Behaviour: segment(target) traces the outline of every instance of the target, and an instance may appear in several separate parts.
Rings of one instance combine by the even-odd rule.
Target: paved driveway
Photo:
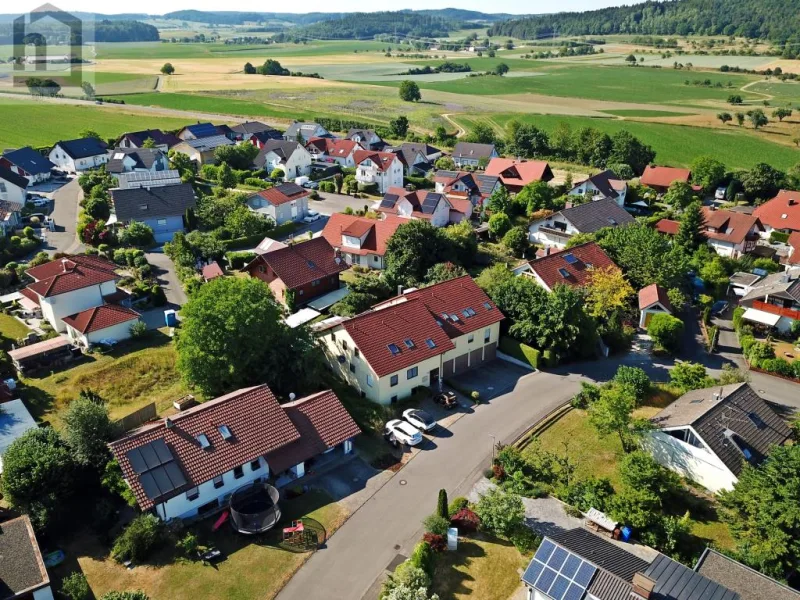
[[[55,231],[47,233],[47,245],[45,249],[51,252],[75,253],[81,251],[84,246],[76,237],[76,230],[78,206],[82,193],[77,177],[53,193],[54,208],[51,214],[56,224]]]
[[[188,299],[176,274],[174,265],[171,260],[160,248],[146,253],[146,258],[151,265],[153,274],[164,291],[168,302],[171,308],[177,309],[187,303]]]
[[[532,372],[507,362],[498,359],[478,369],[472,370],[452,378],[453,382],[462,389],[468,391],[478,391],[483,402],[513,390],[522,378]]]

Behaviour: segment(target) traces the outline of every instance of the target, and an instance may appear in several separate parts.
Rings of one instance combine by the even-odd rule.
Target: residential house
[[[498,176],[460,171],[450,171],[440,170],[435,173],[434,179],[436,192],[445,194],[450,199],[468,199],[475,209],[480,207],[502,184]]]
[[[148,188],[178,185],[182,183],[180,172],[172,169],[161,171],[143,171],[125,172],[116,174],[117,186],[120,189]]]
[[[523,187],[531,183],[539,181],[548,182],[552,180],[554,176],[549,164],[545,161],[536,161],[518,160],[495,157],[490,160],[485,170],[485,174],[498,176],[508,191],[514,193],[521,191]]]
[[[20,292],[40,306],[43,316],[57,332],[63,332],[67,330],[63,319],[70,316],[106,303],[108,298],[116,298],[118,291],[115,283],[119,278],[115,271],[116,265],[109,261],[95,256],[83,255],[70,255],[28,269],[26,273],[35,281]]]
[[[27,178],[4,166],[0,165],[0,201],[24,206],[26,202],[26,190],[29,183]]]
[[[380,270],[386,268],[384,257],[388,241],[397,229],[406,220],[392,215],[381,220],[377,220],[340,213],[333,213],[325,225],[322,235],[335,250],[339,250],[344,261],[349,265],[358,265]]]
[[[221,135],[228,137],[231,130],[228,126],[216,126],[209,122],[202,123],[198,123],[184,127],[176,134],[179,139],[185,141],[213,137]]]
[[[482,160],[487,162],[499,156],[494,144],[486,144],[463,142],[458,142],[454,148],[452,158],[457,168],[470,167],[478,167]]]
[[[403,187],[403,166],[396,154],[385,152],[376,152],[364,150],[357,150],[354,155],[354,161],[357,168],[355,178],[359,184],[368,185],[375,184],[379,193],[386,193],[391,187]]]
[[[738,594],[741,600],[800,600],[800,592],[785,585],[707,546],[694,567],[694,571],[720,584]]]
[[[29,431],[38,427],[37,423],[30,413],[21,399],[16,399],[0,403],[0,475],[3,471],[3,467],[2,456],[9,446]]]
[[[216,161],[215,153],[217,148],[224,146],[231,146],[236,144],[224,135],[215,135],[215,136],[199,138],[190,138],[181,142],[174,146],[173,150],[186,155],[199,166],[206,164],[214,164]]]
[[[404,173],[408,176],[424,176],[433,171],[435,162],[443,155],[442,151],[425,143],[419,143],[405,142],[399,146],[390,148],[386,148],[386,151],[397,154],[404,168]]]
[[[462,212],[458,212],[444,194],[438,193],[428,190],[419,190],[411,191],[400,187],[389,189],[376,209],[380,213],[384,216],[393,215],[408,219],[426,219],[435,227],[443,227],[451,223],[451,213],[454,218],[452,222],[457,222],[469,217],[472,211],[472,206],[468,200],[460,200]]]
[[[671,237],[675,236],[678,232],[680,227],[680,221],[663,218],[658,221],[655,226],[656,231],[664,235]]]
[[[800,268],[791,268],[786,271],[767,275],[755,283],[749,286],[749,291],[740,299],[740,305],[747,309],[742,318],[753,323],[773,327],[778,331],[785,334],[790,332],[794,323],[800,320]]]
[[[196,208],[196,200],[191,183],[181,183],[176,185],[127,189],[111,189],[110,194],[114,210],[115,222],[127,225],[134,221],[142,222],[152,228],[156,242],[160,244],[172,240],[175,233],[185,231],[184,216],[187,210]]]
[[[121,148],[131,149],[136,148],[144,148],[148,139],[153,141],[154,147],[165,153],[183,140],[172,134],[163,132],[159,129],[150,129],[141,131],[125,133],[119,140],[118,145]]]
[[[297,142],[271,139],[263,143],[260,151],[254,160],[254,166],[258,169],[265,169],[269,174],[276,169],[283,171],[286,180],[291,180],[297,177],[310,175],[311,170],[312,156],[308,150]]]
[[[102,166],[108,161],[108,147],[106,143],[96,138],[91,137],[64,141],[60,141],[55,144],[49,154],[48,159],[60,170],[73,173],[84,171]]]
[[[249,121],[230,127],[233,133],[236,141],[250,141],[260,148],[260,143],[270,139],[282,140],[282,135],[279,131],[268,125],[257,121]]]
[[[112,174],[131,172],[149,171],[154,172],[165,171],[169,169],[169,162],[166,154],[162,150],[147,148],[117,148],[110,152],[111,157],[106,165],[107,171]]]
[[[91,308],[63,318],[68,338],[80,347],[89,348],[94,344],[112,341],[117,342],[131,338],[131,326],[138,322],[140,317],[139,313],[127,307],[113,304],[106,304]]]
[[[287,244],[281,242],[268,237],[265,237],[259,244],[255,249],[256,254],[261,254],[288,247]]]
[[[597,271],[619,270],[618,266],[611,259],[595,242],[589,242],[524,263],[512,270],[516,275],[530,277],[539,285],[548,291],[552,291],[557,285],[567,285],[573,287],[584,287],[590,285],[593,273]]]
[[[384,150],[385,142],[373,129],[350,129],[346,135],[346,139],[354,141],[361,145],[364,149],[376,151]]]
[[[55,166],[50,160],[37,151],[30,147],[25,147],[15,150],[4,151],[0,159],[0,167],[5,167],[27,179],[29,184],[41,183],[50,179],[52,170]]]
[[[645,436],[645,445],[659,463],[715,493],[733,488],[745,464],[757,466],[766,458],[774,446],[784,444],[791,436],[791,430],[779,415],[745,382],[690,391],[679,398],[656,415],[651,420],[655,428]]]
[[[355,168],[355,162],[354,158],[355,152],[364,149],[358,142],[345,139],[346,140],[331,138],[313,138],[306,144],[306,148],[314,161],[328,162],[335,163],[344,167]]]
[[[35,533],[28,515],[24,515],[4,521],[0,526],[0,581],[3,585],[0,589],[0,597],[4,600],[53,600],[54,596],[50,586],[49,576],[37,542]]]
[[[748,294],[759,281],[761,281],[764,276],[763,271],[761,274],[744,272],[738,271],[729,277],[729,284],[728,291],[732,293],[740,298]]]
[[[5,236],[9,235],[15,230],[22,226],[21,212],[23,208],[23,204],[0,200],[0,232]]]
[[[110,448],[142,511],[153,511],[161,520],[190,519],[210,515],[226,507],[233,492],[255,482],[291,482],[305,473],[305,465],[325,453],[348,454],[352,451],[352,439],[361,432],[333,392],[326,391],[281,405],[266,384],[235,391],[178,413],[155,423],[148,424],[111,443]]]
[[[309,190],[290,182],[281,184],[258,192],[248,197],[247,202],[249,208],[265,217],[270,219],[278,225],[291,221],[301,221],[308,214],[308,202]]]
[[[784,259],[785,264],[787,267],[800,266],[800,232],[792,232],[787,241],[788,253]]]
[[[372,401],[382,404],[389,404],[408,397],[418,387],[439,386],[440,380],[453,377],[494,360],[496,356],[502,313],[468,275],[420,289],[413,288],[398,296],[377,305],[368,311],[351,318],[338,318],[322,323],[315,330],[332,369],[350,385]]]
[[[589,194],[592,201],[608,198],[615,200],[620,207],[624,207],[628,187],[626,182],[615,174],[612,170],[607,169],[584,180],[576,183],[572,189],[568,192],[568,195],[585,197]]]
[[[244,268],[250,275],[267,283],[278,301],[299,306],[325,294],[339,289],[340,285],[339,274],[348,268],[347,264],[324,237],[318,237],[307,241],[294,244],[287,247],[259,255]],[[290,291],[294,295],[293,303],[287,295]]]
[[[672,183],[678,182],[689,183],[691,178],[691,171],[687,169],[648,165],[640,178],[640,183],[660,193],[665,193],[669,188]]]
[[[654,283],[643,288],[639,291],[638,298],[640,316],[639,327],[646,330],[654,314],[673,314],[674,310],[670,301],[666,290],[657,284]]]
[[[541,244],[548,247],[564,248],[571,237],[578,233],[593,233],[605,227],[625,226],[634,223],[635,219],[612,199],[604,199],[596,201],[569,207],[545,217],[532,222],[529,227],[529,237],[531,242]]]
[[[759,233],[764,231],[764,227],[758,217],[738,212],[723,210],[715,210],[709,207],[703,207],[704,227],[703,234],[707,240],[708,245],[718,254],[727,257],[736,258],[755,249],[759,237]]]
[[[800,192],[791,190],[781,190],[775,197],[756,208],[753,214],[760,220],[764,227],[763,236],[768,237],[774,231],[786,233],[800,232]]]
[[[302,122],[294,121],[287,129],[283,135],[283,138],[288,141],[300,143],[302,145],[304,145],[313,138],[320,137],[332,137],[331,133],[323,127],[317,123],[311,122]]]

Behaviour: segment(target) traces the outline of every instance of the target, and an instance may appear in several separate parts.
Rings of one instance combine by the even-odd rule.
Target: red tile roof
[[[754,212],[754,216],[758,217],[762,223],[774,229],[782,230],[785,229],[796,231],[800,231],[800,192],[789,190],[781,190],[776,197],[757,207]]]
[[[63,261],[68,260],[78,265],[113,274],[117,266],[111,261],[96,256],[86,255],[67,255],[63,257],[31,268],[27,270],[27,274],[36,280],[41,280],[46,279],[64,272]]]
[[[358,435],[361,430],[333,391],[328,390],[281,405],[300,434],[300,438],[266,455],[272,473],[279,473],[293,466],[310,459]]]
[[[643,185],[667,188],[674,182],[679,181],[688,183],[691,176],[691,173],[689,169],[653,166],[647,166],[640,179],[640,183]]]
[[[306,197],[310,194],[309,190],[301,187],[293,183],[286,183],[261,191],[256,194],[274,206],[277,206]]]
[[[239,390],[202,404],[171,417],[172,427],[168,429],[164,420],[142,428],[109,445],[136,497],[141,509],[147,510],[156,504],[145,493],[126,455],[131,449],[141,447],[158,439],[164,440],[187,479],[187,485],[176,490],[159,501],[178,495],[234,468],[266,455],[299,438],[300,434],[266,384]],[[208,450],[203,450],[195,437],[201,433],[206,435],[211,445]],[[224,439],[217,428],[226,424],[233,437],[229,442]]]
[[[499,176],[503,184],[522,187],[535,181],[548,181],[553,178],[553,174],[549,164],[545,161],[518,161],[513,159],[501,158],[492,158],[489,162],[485,170],[486,175],[492,175]]]
[[[21,295],[25,297],[40,306],[41,306],[41,300],[38,294],[27,288],[23,288],[19,290]]]
[[[445,331],[439,326],[430,312],[422,302],[400,296],[398,304],[387,305],[379,310],[374,310],[344,321],[342,325],[378,377],[382,377],[391,374],[452,349],[455,347]],[[396,355],[388,348],[393,343],[399,351]],[[436,347],[430,348],[425,340],[432,339]],[[414,343],[412,348],[407,347],[405,343],[406,338]]]
[[[707,238],[737,244],[742,243],[753,228],[763,231],[763,226],[758,216],[738,212],[723,210],[713,210],[708,207],[703,207],[703,213],[705,229],[702,234]],[[717,231],[709,231],[708,228],[712,228]]]
[[[639,309],[643,310],[657,303],[659,303],[672,314],[673,309],[669,300],[666,290],[657,284],[654,283],[641,289],[638,294],[639,302]]]
[[[371,254],[384,255],[388,241],[400,225],[408,221],[404,219],[390,215],[379,221],[353,215],[346,215],[342,213],[334,213],[329,219],[322,232],[322,236],[334,247],[343,248],[347,253],[360,255]],[[366,234],[360,248],[342,246],[342,234],[361,238],[364,234],[356,235],[363,230]]]
[[[431,190],[416,190],[410,191],[400,187],[390,187],[385,194],[383,199],[376,210],[381,213],[389,215],[394,215],[398,214],[397,204],[401,198],[409,202],[412,208],[412,217],[420,219],[432,219],[433,215],[438,207],[439,202],[443,202],[450,205],[450,200],[442,193],[435,192]],[[427,199],[434,199],[435,203],[432,208],[424,209],[424,204]]]
[[[588,242],[559,252],[553,253],[545,257],[534,260],[529,263],[532,270],[551,291],[556,285],[567,285],[575,287],[582,287],[590,284],[592,275],[598,269],[618,269],[618,267],[604,251],[595,242]]]
[[[329,156],[337,158],[345,158],[355,151],[364,149],[358,142],[347,139],[322,138],[316,137],[310,139],[306,147],[312,146],[320,152],[324,153]]]
[[[318,237],[308,241],[294,244],[284,248],[260,255],[245,267],[252,275],[252,269],[261,264],[265,264],[272,268],[276,275],[288,288],[292,289],[322,278],[340,273],[349,267],[344,260],[338,259],[332,246],[325,237]]]
[[[101,305],[63,318],[64,323],[84,334],[99,331],[128,321],[139,320],[139,313],[129,308],[113,304]]]
[[[800,264],[800,232],[794,232],[788,237],[787,243],[792,249],[791,255],[786,259],[786,263],[791,264]]]
[[[206,265],[202,269],[202,277],[207,281],[214,279],[225,275],[222,269],[216,261]]]
[[[655,227],[658,232],[663,234],[672,236],[677,235],[680,226],[680,222],[675,220],[666,219],[662,219],[657,222]]]
[[[111,270],[105,267],[100,269],[65,258],[41,265],[41,267],[48,267],[47,270],[41,270],[37,273],[54,273],[43,279],[39,279],[35,274],[31,275],[38,280],[26,287],[42,297],[50,297],[66,293],[118,279],[117,275]],[[52,266],[53,262],[59,264]]]
[[[356,165],[360,165],[365,160],[370,159],[377,166],[380,171],[387,171],[395,159],[399,161],[398,156],[393,153],[387,152],[380,152],[365,150],[356,150],[354,154],[354,160]]]

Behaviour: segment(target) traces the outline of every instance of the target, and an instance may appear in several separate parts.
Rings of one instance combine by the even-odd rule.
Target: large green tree
[[[644,170],[655,158],[656,153],[651,147],[645,144],[626,130],[621,130],[611,138],[612,144],[612,150],[608,160],[609,163],[623,163],[629,165],[637,175],[641,174]]]
[[[699,202],[693,202],[685,210],[681,218],[678,232],[675,238],[675,244],[684,250],[686,255],[690,255],[705,242],[705,237],[703,233],[704,223],[704,218],[701,206]]]
[[[599,244],[623,270],[634,287],[639,289],[653,283],[657,283],[666,289],[681,286],[687,267],[687,259],[680,247],[671,245],[670,241],[650,227],[640,224],[622,227],[603,229],[598,237]]]
[[[776,169],[770,165],[765,163],[758,163],[748,171],[742,174],[741,181],[745,192],[750,199],[768,199],[774,197],[785,181],[786,176],[783,172]]]
[[[266,284],[257,279],[231,278],[218,278],[202,286],[182,309],[183,323],[177,339],[178,368],[187,383],[198,388],[208,396],[220,395],[248,385],[267,383],[276,393],[306,392],[315,385],[320,374],[321,357],[309,331],[303,327],[289,328],[283,321],[283,312]]]
[[[625,452],[631,452],[635,447],[637,434],[646,429],[646,423],[641,420],[634,419],[633,412],[636,406],[636,392],[628,386],[623,384],[613,384],[602,389],[599,399],[589,406],[589,420],[601,436],[617,435]]]
[[[416,82],[409,80],[405,80],[400,83],[399,91],[399,95],[402,100],[408,102],[416,102],[421,100],[421,94],[419,86]]]
[[[108,408],[104,401],[91,391],[86,390],[70,403],[64,417],[64,432],[65,438],[72,450],[76,461],[81,465],[93,468],[99,472],[103,470],[111,457],[107,444],[113,438],[114,428],[109,416]]]
[[[664,202],[679,210],[686,207],[695,200],[695,195],[691,185],[683,181],[674,181],[669,187],[663,198]]]
[[[431,225],[429,221],[416,219],[400,225],[388,242],[385,256],[386,266],[385,277],[391,284],[416,285],[423,281],[429,269],[436,264],[442,262],[455,262],[453,246],[442,230]]]
[[[245,170],[252,169],[254,160],[260,150],[253,144],[248,143],[238,144],[239,145],[221,146],[215,150],[215,158],[218,163],[227,163],[232,169]]]
[[[722,183],[725,177],[725,165],[714,157],[708,156],[699,156],[693,160],[691,167],[692,179],[693,183],[700,185],[707,191],[712,190]]]

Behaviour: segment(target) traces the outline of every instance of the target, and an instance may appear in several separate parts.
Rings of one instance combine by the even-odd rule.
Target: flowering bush
[[[445,536],[431,533],[425,533],[423,537],[423,541],[427,543],[434,552],[443,552],[446,550],[447,544]]]
[[[480,520],[477,514],[468,508],[465,507],[459,510],[451,519],[451,524],[459,529],[459,532],[475,532],[478,528],[480,524]]]

